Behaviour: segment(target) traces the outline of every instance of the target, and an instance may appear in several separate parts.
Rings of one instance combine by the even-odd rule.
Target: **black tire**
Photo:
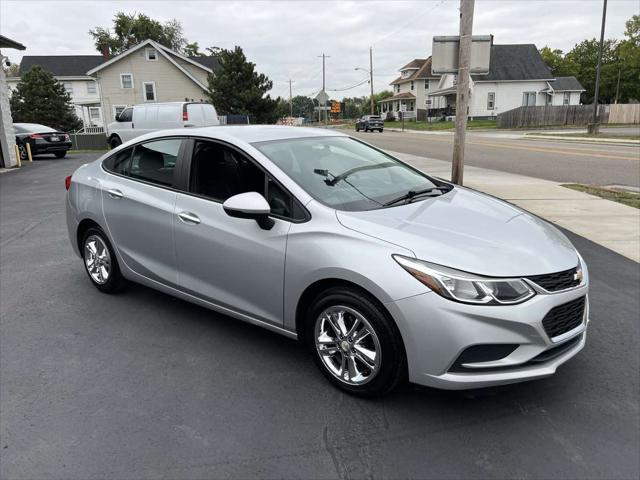
[[[109,141],[109,145],[111,149],[115,149],[117,147],[122,144],[122,143],[121,139],[117,136],[112,136]]]
[[[83,236],[82,242],[80,246],[83,263],[86,272],[92,284],[102,292],[110,294],[120,291],[126,286],[127,282],[121,273],[114,250],[106,235],[100,228],[92,227],[87,230]],[[108,251],[109,255],[109,271],[107,279],[104,283],[100,283],[94,279],[88,267],[86,257],[87,252],[86,243],[93,237],[97,237],[101,240]]]
[[[379,132],[382,133],[383,133],[383,129],[379,129]]]
[[[28,153],[24,144],[18,144],[18,148],[20,157],[20,160],[24,162],[24,161],[28,160]]]
[[[62,151],[60,152],[56,152],[54,153],[56,157],[56,158],[60,159],[65,157],[67,153],[66,151]]]
[[[406,378],[406,356],[400,332],[392,319],[379,302],[366,293],[353,288],[335,287],[325,291],[318,296],[307,310],[303,341],[312,355],[317,366],[331,383],[350,394],[363,397],[373,397],[385,394],[394,389],[400,382]],[[329,308],[338,306],[346,307],[360,314],[369,324],[373,329],[378,340],[380,351],[380,363],[376,374],[366,383],[359,385],[347,383],[330,371],[323,361],[316,345],[316,328],[322,313]]]
[[[361,131],[360,130],[356,125],[355,130],[357,132]]]

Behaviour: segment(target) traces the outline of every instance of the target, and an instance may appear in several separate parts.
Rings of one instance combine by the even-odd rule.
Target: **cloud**
[[[71,54],[96,54],[88,29],[98,26],[110,26],[113,15],[118,11],[144,13],[163,22],[176,17],[182,24],[185,36],[201,46],[232,47],[239,44],[259,70],[274,81],[273,95],[288,96],[288,80],[292,78],[294,94],[310,94],[318,91],[322,84],[322,53],[329,55],[326,61],[326,85],[328,89],[338,89],[353,85],[367,78],[366,72],[356,71],[356,67],[369,68],[369,46],[373,45],[375,91],[383,90],[397,74],[397,68],[414,58],[424,58],[430,54],[432,36],[437,35],[455,35],[458,31],[458,0],[408,1],[236,1],[152,1],[83,1],[1,0],[0,5],[0,32],[26,45],[26,52],[4,50],[13,62],[18,61],[22,55]],[[475,5],[474,34],[495,34],[495,43],[535,43],[539,48],[545,45],[567,50],[583,39],[599,37],[602,0],[553,1],[549,0],[477,0]],[[625,20],[638,13],[637,0],[612,0],[608,5],[606,37],[622,39]],[[334,97],[366,95],[370,87],[366,84],[352,90],[334,93]]]

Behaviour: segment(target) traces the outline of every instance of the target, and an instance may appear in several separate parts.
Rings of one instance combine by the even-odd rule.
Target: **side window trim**
[[[176,160],[176,165],[173,172],[172,185],[170,186],[156,183],[146,180],[128,175],[123,175],[108,168],[105,164],[119,154],[122,150],[118,152],[110,155],[102,161],[100,165],[102,170],[107,173],[121,178],[155,187],[178,192],[183,193],[178,187],[180,175],[179,171],[182,167],[182,158],[184,155],[186,145],[191,138],[181,136],[171,136],[167,137],[160,137],[140,142],[130,146],[123,150],[129,150],[130,154],[128,160],[129,168],[134,155],[135,148],[146,143],[164,140],[181,140],[181,144],[179,148]]]
[[[234,145],[219,139],[215,139],[204,137],[189,137],[187,142],[183,142],[184,149],[184,161],[179,182],[181,186],[180,193],[201,198],[219,204],[225,203],[218,200],[195,193],[190,191],[190,185],[191,169],[195,144],[196,141],[206,141],[215,143],[231,149],[242,155],[265,174],[265,182],[263,195],[268,194],[267,187],[269,179],[273,180],[278,186],[298,204],[300,211],[304,212],[304,219],[296,219],[289,217],[285,217],[275,214],[270,214],[272,217],[293,223],[303,223],[311,220],[311,215],[303,203],[280,182],[265,168],[250,155],[241,149]]]

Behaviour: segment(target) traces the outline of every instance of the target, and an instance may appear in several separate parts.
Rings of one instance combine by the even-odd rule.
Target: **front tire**
[[[122,143],[121,139],[117,136],[113,136],[109,141],[109,145],[111,149],[114,149],[121,145]]]
[[[97,228],[89,228],[84,234],[81,247],[82,257],[86,272],[94,286],[104,293],[114,293],[121,290],[126,285],[126,281],[122,275],[113,249],[107,237],[101,229]]]
[[[317,365],[328,380],[339,388],[351,394],[366,397],[378,396],[389,392],[403,379],[406,371],[406,359],[400,334],[395,324],[380,304],[367,294],[355,289],[340,287],[327,290],[318,296],[307,312],[305,335],[305,344],[312,354]]]
[[[28,153],[24,144],[18,144],[18,147],[20,159],[22,161],[26,161],[28,158]]]
[[[60,159],[65,157],[67,153],[66,151],[61,151],[63,152],[55,152],[55,154],[56,158]]]

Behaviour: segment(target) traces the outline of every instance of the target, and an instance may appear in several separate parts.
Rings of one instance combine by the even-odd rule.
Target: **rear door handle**
[[[119,190],[115,189],[109,189],[108,192],[107,192],[110,197],[115,199],[119,199],[123,197],[123,193]]]
[[[182,212],[178,214],[179,218],[185,223],[190,224],[194,224],[196,225],[200,223],[200,220],[198,216],[192,213],[188,212]]]

